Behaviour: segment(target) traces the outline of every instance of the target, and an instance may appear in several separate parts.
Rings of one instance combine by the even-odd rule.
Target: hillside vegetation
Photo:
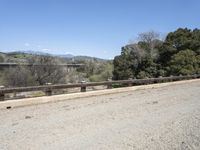
[[[13,52],[9,53],[0,53],[0,62],[6,62],[25,63],[31,64],[31,66],[19,66],[15,68],[10,68],[1,70],[0,75],[0,85],[3,85],[13,87],[23,86],[44,85],[50,83],[54,84],[75,83],[83,81],[104,81],[112,77],[113,66],[112,61],[86,56],[72,56],[68,57],[64,56],[58,56],[47,54],[24,52]],[[57,66],[60,64],[82,64],[85,66],[75,69],[71,69],[69,72],[67,67]],[[37,66],[37,64],[45,65],[43,66]]]

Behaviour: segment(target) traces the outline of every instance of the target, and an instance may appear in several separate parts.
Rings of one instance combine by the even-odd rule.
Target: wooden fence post
[[[4,101],[5,99],[5,94],[4,93],[0,93],[0,101]],[[3,89],[4,87],[5,86],[0,86],[0,89]]]
[[[4,101],[5,99],[5,94],[2,94],[1,92],[0,97],[0,101]]]
[[[86,92],[86,86],[83,84],[87,82],[83,81],[81,81],[82,85],[81,86],[81,92]]]
[[[51,96],[52,94],[52,90],[50,89],[46,89],[45,92],[46,96]]]
[[[86,86],[81,86],[81,92],[86,92]]]
[[[107,89],[112,89],[112,83],[108,83],[107,85]],[[110,82],[113,80],[110,78],[109,77],[107,81]]]
[[[173,82],[173,75],[170,75],[170,77],[169,82]]]
[[[128,83],[129,88],[130,87],[132,86],[132,80],[134,79],[131,78],[127,79],[131,81]]]
[[[45,91],[46,96],[51,96],[52,94],[52,89],[51,88],[47,88]],[[52,83],[46,83],[46,85],[52,85]]]

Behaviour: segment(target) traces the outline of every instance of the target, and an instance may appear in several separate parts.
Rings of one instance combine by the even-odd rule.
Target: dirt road
[[[200,150],[200,81],[190,83],[136,91],[86,98],[32,106],[7,110],[0,110],[0,150],[39,150],[43,149],[52,150],[58,149],[73,150],[115,150],[150,149],[155,150],[170,149],[181,149],[179,150],[191,149]]]

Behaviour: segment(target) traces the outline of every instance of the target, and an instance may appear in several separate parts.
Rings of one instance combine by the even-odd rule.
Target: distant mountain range
[[[74,57],[74,55],[68,54],[63,55],[57,54],[51,54],[38,51],[26,50],[28,51],[18,51],[8,52],[7,54],[13,55],[18,54],[27,54],[34,55],[49,56],[55,56],[65,58],[70,58]]]
[[[76,57],[74,55],[70,54],[67,54],[63,55],[53,55],[55,56],[63,58],[71,58]]]
[[[50,54],[38,51],[26,50],[24,51],[18,51],[8,52],[6,53],[12,55],[19,54],[25,54],[38,55],[50,55]]]
[[[75,56],[71,54],[51,54],[38,51],[26,50],[28,51],[20,51],[6,52],[8,53],[4,52],[0,52],[0,56],[1,55],[5,57],[8,57],[10,60],[15,61],[18,59],[22,59],[25,60],[27,55],[31,55],[48,56],[57,57],[63,59],[67,61],[73,62],[80,61],[95,61],[93,60],[101,62],[107,61],[106,59],[96,58],[97,57],[83,56]]]

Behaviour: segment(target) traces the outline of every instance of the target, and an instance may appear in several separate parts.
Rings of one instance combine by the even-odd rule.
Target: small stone
[[[6,109],[11,109],[12,107],[11,106],[7,106]]]
[[[33,117],[30,116],[26,116],[25,119],[29,119]]]
[[[13,123],[12,126],[15,126],[19,124],[20,123]]]
[[[157,104],[159,102],[157,101],[153,101],[153,104]]]

